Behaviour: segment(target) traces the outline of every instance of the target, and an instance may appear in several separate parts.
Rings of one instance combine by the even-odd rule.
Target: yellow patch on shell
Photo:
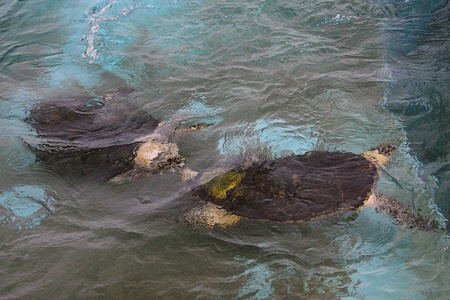
[[[208,189],[210,190],[210,195],[217,199],[223,200],[227,197],[227,192],[237,186],[241,182],[245,175],[245,173],[229,172],[217,178],[212,180],[208,185]]]

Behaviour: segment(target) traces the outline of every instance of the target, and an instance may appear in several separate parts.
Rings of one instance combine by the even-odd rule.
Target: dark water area
[[[420,160],[424,163],[423,172],[427,175],[432,174],[439,180],[439,188],[435,194],[435,202],[448,218],[450,214],[450,172],[449,158],[450,144],[450,101],[449,97],[450,89],[450,55],[448,50],[450,46],[450,7],[446,1],[430,1],[411,9],[406,3],[395,3],[396,12],[384,26],[385,44],[385,59],[391,73],[389,77],[393,82],[389,84],[385,103],[385,107],[399,119],[404,127],[411,151]]]
[[[450,254],[448,233],[444,231],[450,212],[449,125],[449,1],[289,1],[277,0],[245,1],[160,0],[0,1],[0,299],[348,299],[449,299]],[[163,123],[214,123],[207,129],[173,135],[188,166],[202,177],[238,163],[263,157],[282,157],[314,150],[360,153],[385,142],[399,147],[381,175],[376,191],[394,198],[412,211],[440,224],[441,230],[425,231],[398,224],[372,207],[300,224],[288,224],[246,220],[227,228],[195,228],[186,223],[183,215],[198,204],[189,193],[199,182],[184,183],[177,173],[167,172],[119,184],[71,173],[71,168],[61,174],[44,163],[25,141],[41,143],[30,119],[36,106],[54,116],[44,103],[60,103],[75,115],[88,113],[98,103],[101,112],[85,122],[65,119],[60,123],[73,131],[56,138],[69,143],[52,145],[49,135],[43,149],[71,149],[78,141],[96,147],[115,145],[142,137],[141,127],[128,134],[131,116],[146,116]],[[132,91],[110,107],[98,100],[118,89]],[[113,121],[110,128],[91,127],[100,117]]]

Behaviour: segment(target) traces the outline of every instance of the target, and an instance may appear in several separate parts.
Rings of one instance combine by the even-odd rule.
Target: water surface
[[[135,1],[1,1],[0,6],[0,223],[0,298],[81,298],[280,299],[448,299],[450,262],[448,237],[442,231],[428,232],[402,227],[369,207],[358,213],[301,224],[276,224],[246,221],[227,229],[196,229],[185,224],[181,214],[195,204],[186,191],[190,188],[174,172],[145,178],[121,186],[76,176],[59,176],[37,161],[21,139],[35,134],[23,121],[33,105],[50,100],[83,97],[95,99],[114,88],[128,88],[137,91],[126,100],[160,120],[193,119],[216,123],[211,129],[177,136],[177,143],[190,168],[202,172],[252,156],[300,154],[312,149],[360,152],[385,142],[400,146],[376,188],[444,226],[449,207],[448,100],[448,1],[430,1],[428,7],[413,1],[192,1],[188,0],[166,1],[149,0]]]

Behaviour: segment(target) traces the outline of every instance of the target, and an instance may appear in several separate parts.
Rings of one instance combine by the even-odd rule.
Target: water
[[[396,225],[370,207],[357,214],[300,224],[274,224],[246,221],[228,229],[192,229],[182,219],[183,212],[194,205],[187,192],[190,186],[182,182],[177,174],[168,173],[117,186],[74,176],[59,176],[37,162],[20,138],[34,134],[23,120],[33,105],[51,98],[98,97],[113,88],[126,87],[137,91],[129,101],[162,120],[192,117],[217,124],[209,129],[179,136],[177,142],[190,167],[202,172],[252,154],[281,156],[315,149],[360,152],[382,143],[392,143],[401,147],[386,169],[396,180],[383,173],[377,188],[443,225],[449,214],[448,94],[448,2],[431,0],[427,6],[414,1],[243,1],[40,1],[2,1],[0,12],[0,123],[1,129],[0,164],[0,298],[77,298],[284,299],[308,298],[315,299],[448,299],[450,262],[448,237],[442,232],[425,232]]]

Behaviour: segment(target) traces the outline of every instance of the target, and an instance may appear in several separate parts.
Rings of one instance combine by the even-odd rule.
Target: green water
[[[210,129],[178,136],[177,143],[190,168],[201,173],[253,153],[268,152],[275,156],[314,150],[340,150],[358,153],[382,143],[391,143],[400,147],[386,169],[396,180],[383,173],[377,189],[445,226],[445,218],[448,214],[448,111],[448,23],[448,2],[435,0],[421,6],[414,1],[206,1],[58,1],[42,0],[34,1],[0,1],[0,299],[99,299],[449,299],[449,239],[443,231],[427,232],[403,227],[369,207],[357,214],[300,224],[275,224],[245,220],[232,228],[191,228],[181,215],[195,204],[188,194],[189,184],[183,183],[175,172],[117,185],[69,175],[59,176],[37,161],[20,138],[34,134],[23,120],[34,103],[70,97],[98,97],[111,89],[125,87],[137,90],[129,101],[162,121],[189,116],[216,124]]]

